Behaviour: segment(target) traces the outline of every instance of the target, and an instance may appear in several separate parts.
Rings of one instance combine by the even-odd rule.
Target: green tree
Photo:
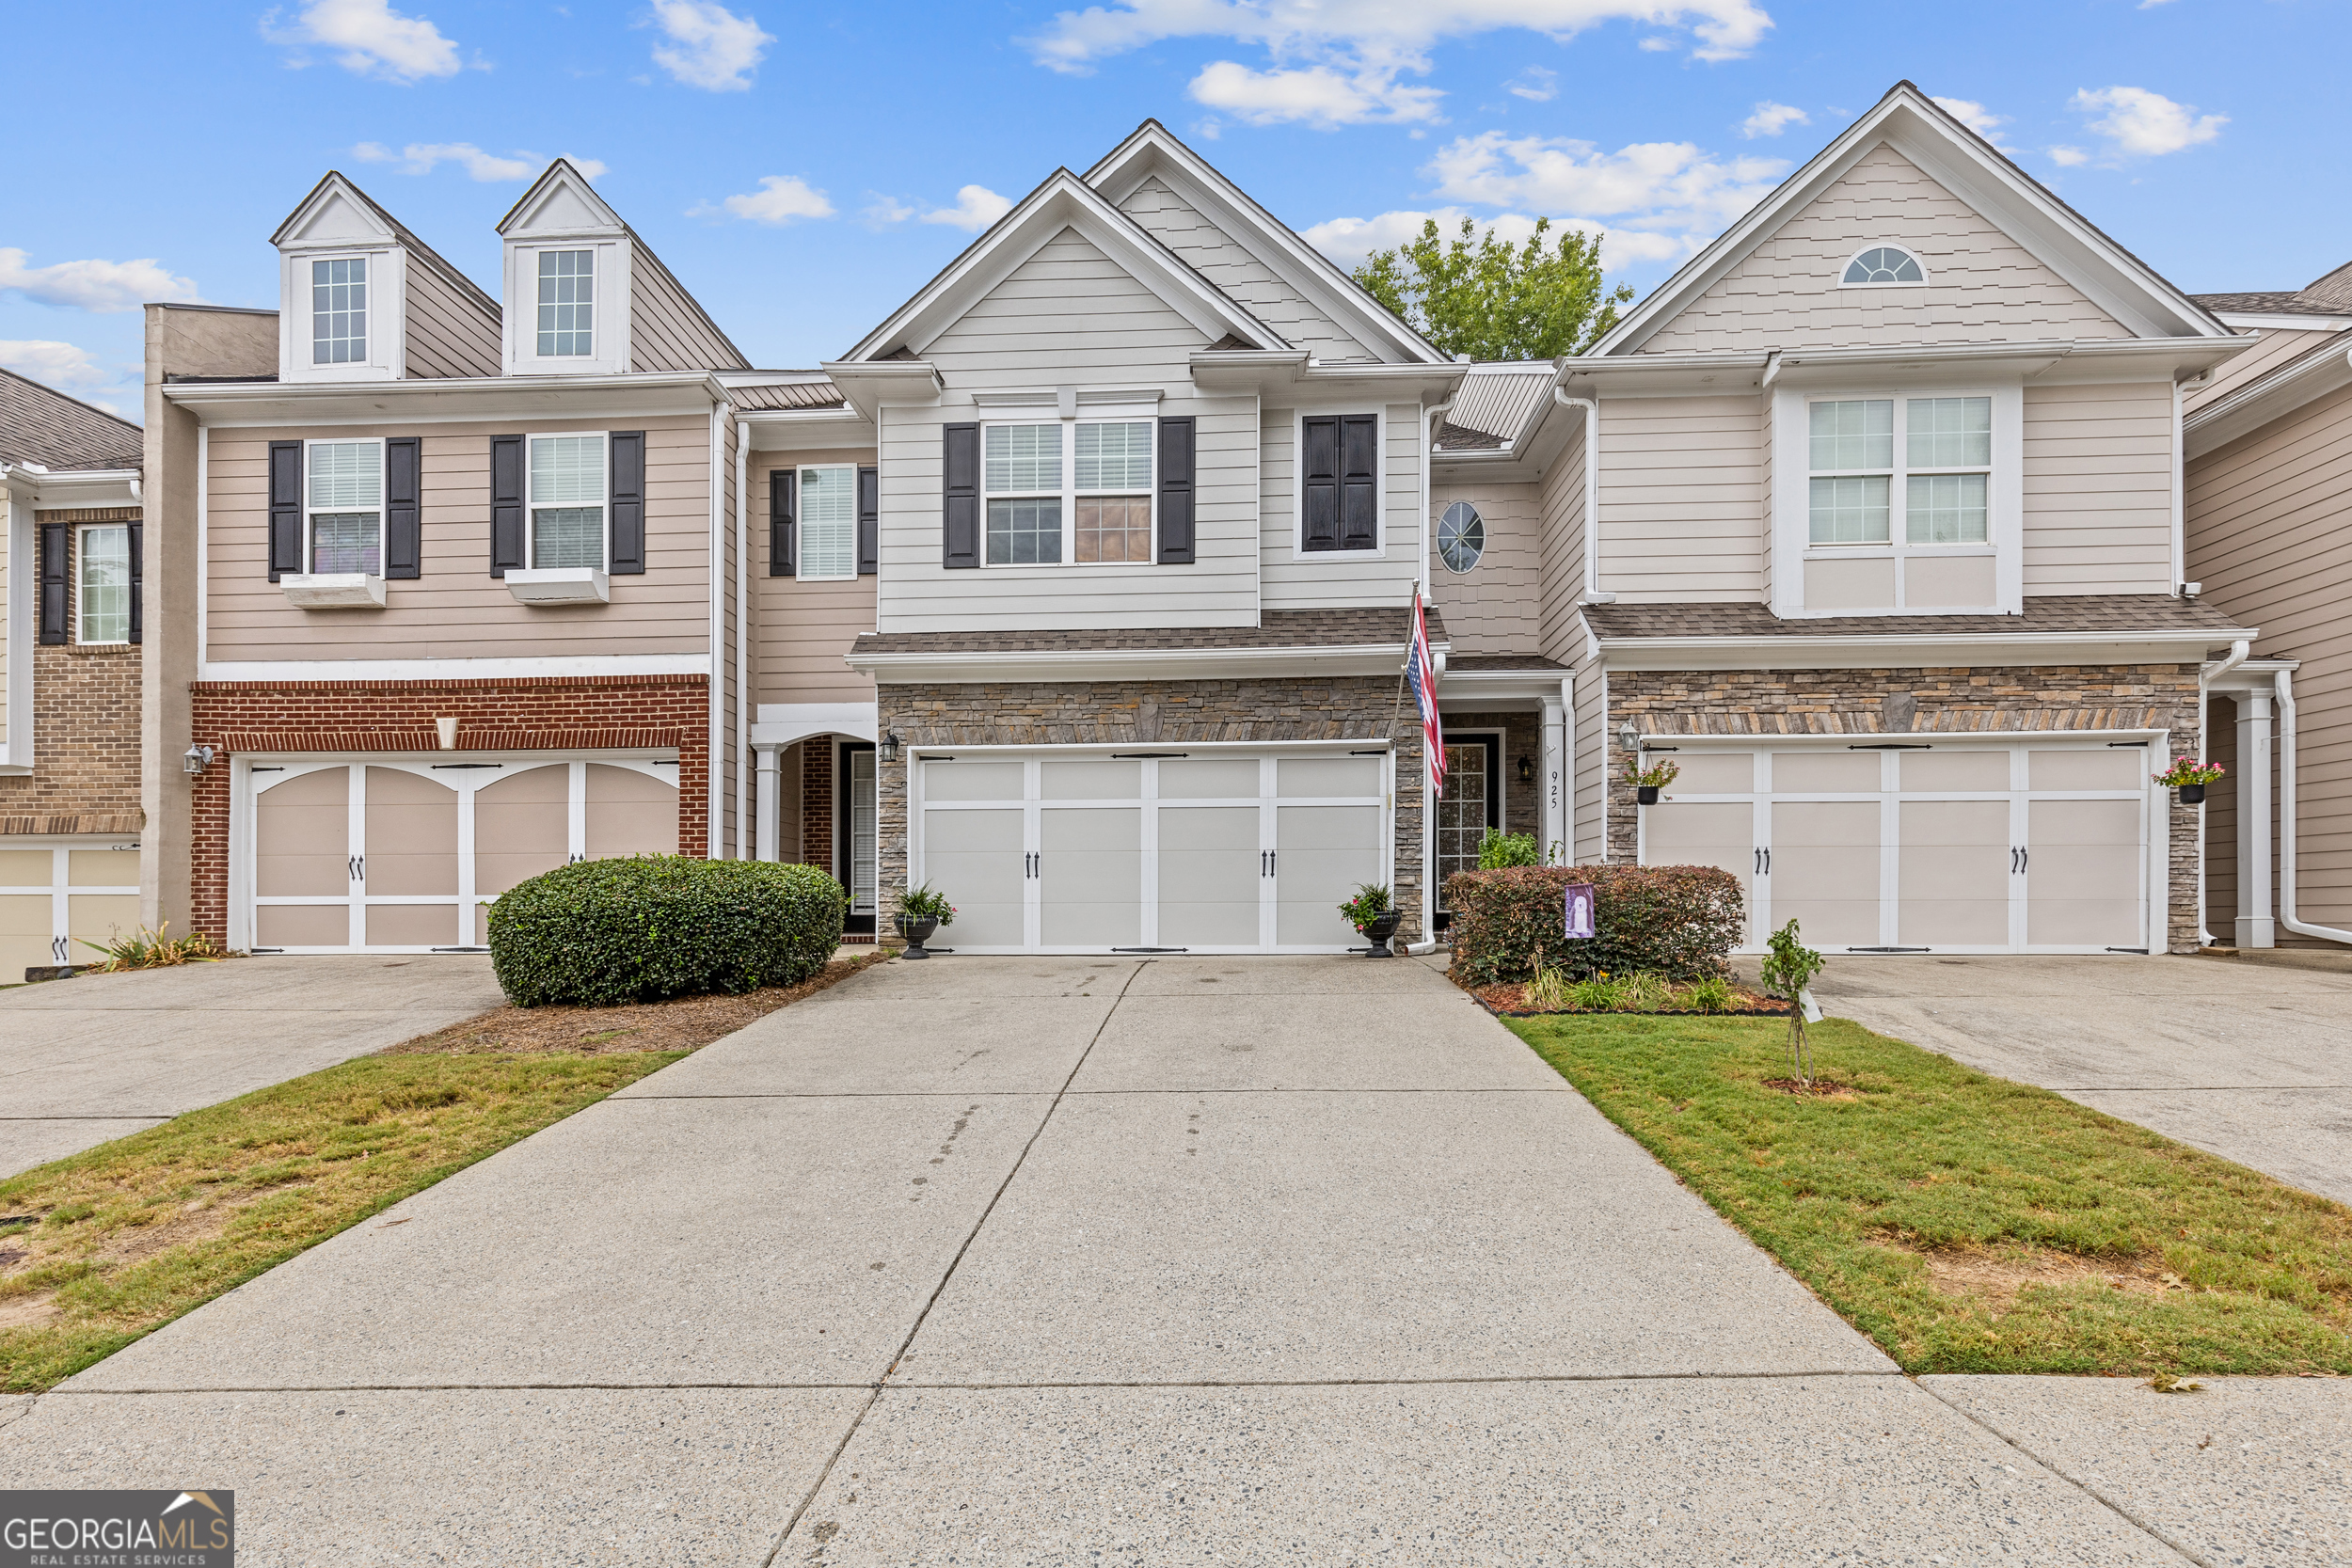
[[[1539,359],[1580,353],[1614,326],[1620,307],[1634,298],[1629,285],[1605,291],[1596,234],[1571,228],[1550,236],[1551,219],[1538,218],[1534,233],[1518,246],[1502,240],[1491,227],[1481,236],[1466,215],[1454,239],[1444,240],[1436,220],[1425,220],[1421,236],[1391,250],[1376,252],[1353,273],[1356,279],[1384,306],[1422,334],[1442,353],[1486,361]]]

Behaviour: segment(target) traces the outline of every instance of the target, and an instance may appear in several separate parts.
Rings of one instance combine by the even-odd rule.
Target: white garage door
[[[497,759],[253,762],[246,770],[250,803],[240,815],[232,945],[284,952],[426,951],[478,948],[486,942],[485,907],[515,883],[571,861],[677,851],[677,765],[672,761],[532,755]]]
[[[135,842],[30,843],[20,840],[0,842],[0,984],[22,982],[25,969],[101,961],[101,955],[87,944],[132,934],[140,925],[140,851]]]
[[[1657,749],[1682,769],[1658,805],[1641,809],[1641,861],[1646,864],[1707,863],[1726,869],[1741,880],[1750,911],[1749,950],[1791,917],[1807,944],[1826,951],[2008,952],[2147,951],[2151,937],[2150,746],[2146,741],[2010,741],[1973,738],[1727,750],[1690,741]]]
[[[912,756],[912,877],[943,892],[959,912],[934,942],[958,953],[1171,951],[1214,952],[1336,952],[1363,943],[1336,910],[1361,883],[1391,882],[1390,754],[1385,749],[1232,750],[1144,752],[966,750]]]

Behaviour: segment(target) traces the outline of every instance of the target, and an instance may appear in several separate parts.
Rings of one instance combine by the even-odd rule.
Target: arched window
[[[1864,250],[1850,261],[1841,279],[1843,285],[1886,285],[1921,284],[1925,281],[1923,270],[1915,257],[1903,249],[1889,245],[1882,245]]]
[[[1441,515],[1438,531],[1438,546],[1442,562],[1449,570],[1457,574],[1467,573],[1476,565],[1483,555],[1486,540],[1483,519],[1475,507],[1468,502],[1458,501],[1450,505]]]

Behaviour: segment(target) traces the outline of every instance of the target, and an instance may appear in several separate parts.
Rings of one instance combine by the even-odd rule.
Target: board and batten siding
[[[879,631],[1003,629],[1068,629],[1254,626],[1258,611],[1257,504],[1259,489],[1256,404],[1251,397],[1203,397],[1193,390],[1189,360],[1210,340],[1074,230],[1064,228],[956,321],[915,350],[941,371],[948,399],[936,406],[883,408],[881,428],[880,548],[883,589],[876,613]],[[1156,415],[1196,419],[1195,563],[1120,563],[946,569],[942,565],[942,424],[977,420],[1054,419],[1054,388],[1066,384],[1086,390],[1157,388]],[[980,406],[970,400],[975,392],[1038,392],[1033,407]]]
[[[415,378],[483,377],[501,374],[501,317],[496,309],[432,265],[411,255],[405,269],[405,377]]]
[[[2024,592],[2029,595],[2169,594],[2172,584],[2172,396],[2169,382],[2026,386],[2023,398]]]
[[[458,425],[301,427],[215,431],[209,444],[206,661],[457,658],[707,654],[709,641],[709,423],[705,418],[666,416],[596,421],[503,420]],[[503,580],[490,577],[489,439],[493,435],[565,433],[598,427],[646,431],[646,572],[613,578],[610,605],[527,607],[516,602]],[[389,582],[385,609],[296,610],[267,578],[267,451],[271,440],[421,436],[421,578]]]
[[[2323,341],[2344,337],[2342,329],[2291,329],[2265,327],[2258,330],[2253,344],[2217,367],[2207,382],[2184,386],[2183,413],[2192,414],[2300,356]]]
[[[1206,278],[1286,339],[1291,347],[1308,350],[1325,363],[1373,362],[1377,357],[1157,176],[1147,179],[1121,204],[1121,210]]]
[[[1763,470],[1761,398],[1730,396],[1613,398],[1603,402],[1600,422],[1599,527],[1600,589],[1627,602],[1760,603],[1763,592]]]
[[[2352,929],[2352,622],[2343,608],[2352,600],[2352,387],[2334,391],[2193,461],[2186,476],[2187,576],[2203,583],[2203,596],[2242,624],[2262,628],[2254,657],[2298,659],[2293,678],[2297,705],[2299,916],[2316,924]],[[2233,791],[2225,782],[2208,800]],[[2302,941],[2280,930],[2281,944]]]
[[[705,370],[740,370],[750,368],[747,360],[728,342],[679,282],[642,243],[634,243],[629,270],[629,370],[640,372]]]
[[[755,612],[754,638],[755,704],[871,702],[876,696],[873,679],[849,668],[843,659],[857,635],[876,630],[877,575],[812,582],[770,575],[771,536],[769,525],[772,473],[789,467],[840,464],[871,465],[877,461],[871,450],[753,453],[750,462],[749,510]]]
[[[1466,654],[1541,654],[1545,600],[1543,506],[1537,484],[1527,483],[1433,483],[1428,529],[1431,541],[1428,577],[1431,601],[1439,609],[1454,652]],[[1438,520],[1457,500],[1475,505],[1484,523],[1486,545],[1479,562],[1464,574],[1448,568],[1435,547]]]
[[[1380,511],[1381,548],[1376,551],[1334,551],[1301,554],[1295,550],[1297,409],[1266,408],[1260,422],[1262,467],[1260,497],[1262,594],[1266,610],[1331,609],[1410,604],[1426,539],[1421,517],[1420,444],[1422,436],[1422,412],[1417,404],[1393,404],[1379,407],[1319,408],[1314,413],[1378,413],[1384,482]]]
[[[1768,235],[1732,268],[1643,342],[1638,353],[1786,349],[2119,338],[2130,332],[1981,214],[1882,141],[1871,149],[1839,180]],[[1928,285],[1915,288],[1842,288],[1842,271],[1857,250],[1883,241],[1912,249],[1928,272]]]

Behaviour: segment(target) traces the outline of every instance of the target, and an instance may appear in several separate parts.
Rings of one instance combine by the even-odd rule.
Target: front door
[[[851,897],[844,930],[854,933],[874,933],[876,927],[878,798],[875,746],[867,742],[843,742],[840,749],[838,775],[843,782],[843,803],[836,828],[835,863],[841,871],[840,880]]]
[[[1447,879],[1458,871],[1477,869],[1484,833],[1502,827],[1502,804],[1501,736],[1468,734],[1449,737],[1445,743],[1446,773],[1443,795],[1437,802],[1437,890],[1441,912]]]

